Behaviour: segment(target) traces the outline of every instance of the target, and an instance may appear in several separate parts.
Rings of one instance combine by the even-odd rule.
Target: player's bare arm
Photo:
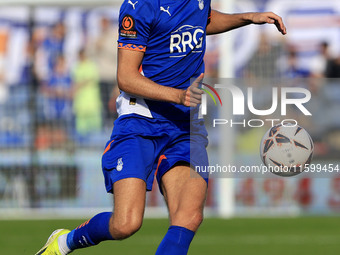
[[[284,35],[288,33],[281,17],[276,14],[272,12],[268,12],[260,13],[256,12],[252,13],[229,14],[222,13],[212,9],[211,14],[210,22],[207,27],[207,34],[209,35],[213,34],[217,34],[225,32],[244,26],[251,24],[274,24],[280,32]]]
[[[153,100],[170,102],[180,104],[187,106],[197,106],[201,101],[201,96],[203,91],[198,88],[200,82],[203,78],[203,74],[200,75],[187,90],[178,89],[160,85],[145,77],[139,72],[139,68],[142,62],[144,52],[120,49],[118,51],[118,65],[117,76],[119,89],[127,93],[144,98]]]

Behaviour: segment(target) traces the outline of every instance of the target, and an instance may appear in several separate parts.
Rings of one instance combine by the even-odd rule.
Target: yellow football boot
[[[46,243],[35,255],[62,255],[59,249],[58,242],[58,237],[64,234],[66,234],[70,232],[70,230],[64,229],[60,229],[56,230],[51,234]]]

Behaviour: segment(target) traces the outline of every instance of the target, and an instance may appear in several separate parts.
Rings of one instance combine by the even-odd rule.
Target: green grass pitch
[[[307,217],[303,218],[269,218],[249,219],[237,218],[228,220],[214,219],[206,219],[203,223],[193,242],[189,251],[189,255],[205,255],[209,254],[220,255],[228,254],[233,255],[329,255],[340,254],[340,218],[334,217]],[[53,230],[61,227],[72,228],[82,223],[84,220],[51,220],[29,221],[19,220],[21,221],[0,221],[0,254],[13,255],[34,254],[45,242],[47,238]],[[154,255],[158,245],[166,231],[168,222],[164,219],[146,219],[141,230],[129,239],[122,241],[104,242],[97,246],[76,251],[71,254],[91,254],[100,255],[113,254],[136,255]]]

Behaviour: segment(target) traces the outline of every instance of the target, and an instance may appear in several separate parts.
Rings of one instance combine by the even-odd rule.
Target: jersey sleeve
[[[149,1],[143,0],[125,0],[121,7],[119,17],[119,31],[118,48],[122,48],[132,50],[141,51],[145,52],[152,27],[154,22],[155,12],[154,8]]]

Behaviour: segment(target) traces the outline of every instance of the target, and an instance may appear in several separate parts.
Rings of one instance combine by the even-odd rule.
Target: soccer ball
[[[262,139],[260,147],[260,152],[263,163],[267,166],[269,170],[275,174],[282,176],[293,176],[303,172],[306,166],[311,163],[314,147],[313,142],[310,136],[306,130],[300,126],[291,124],[282,125],[280,124],[269,129]]]

